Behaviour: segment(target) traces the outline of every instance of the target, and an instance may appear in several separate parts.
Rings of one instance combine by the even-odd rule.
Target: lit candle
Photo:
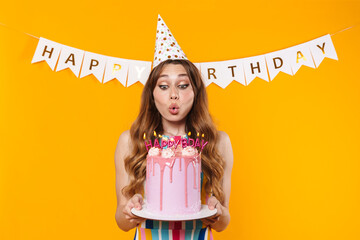
[[[204,143],[204,139],[203,139],[202,139],[201,144],[202,146],[201,147],[200,153],[201,155],[203,148],[209,143],[207,142]],[[203,136],[201,137],[204,138],[204,133],[200,136]]]

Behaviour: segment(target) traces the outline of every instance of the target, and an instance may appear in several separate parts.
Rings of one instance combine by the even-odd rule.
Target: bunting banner
[[[235,81],[245,86],[249,85],[256,77],[268,82],[272,81],[280,71],[289,75],[294,75],[302,65],[317,69],[325,57],[336,60],[338,59],[330,34],[315,39],[292,47],[261,55],[244,58],[223,61],[194,63],[201,72],[205,85],[215,84],[222,88],[226,88],[231,82]],[[107,56],[78,49],[71,47],[40,37],[38,44],[31,63],[35,63],[45,61],[53,71],[60,71],[68,68],[73,72],[76,77],[81,78],[92,74],[99,82],[104,84],[115,79],[119,81],[124,87],[128,87],[138,82],[145,85],[152,68],[152,62],[126,59]]]

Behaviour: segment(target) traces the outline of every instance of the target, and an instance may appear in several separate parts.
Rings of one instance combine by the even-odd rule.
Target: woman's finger
[[[132,203],[133,203],[135,208],[138,210],[140,210],[142,207],[142,200],[143,202],[142,197],[140,194],[135,194],[133,198],[132,199]]]
[[[215,209],[216,205],[218,202],[217,198],[215,196],[211,196],[208,200],[208,206],[210,210],[211,210]]]
[[[140,204],[143,204],[143,199],[142,195],[138,194],[138,196]]]
[[[131,211],[133,205],[128,204],[130,205],[126,206],[123,212],[125,215],[131,217],[129,218],[134,218],[135,216]]]
[[[127,205],[127,209],[130,210],[133,208],[135,207],[133,206],[135,206],[133,202],[130,201]]]
[[[207,219],[203,221],[205,225],[210,225],[216,222],[217,221]]]
[[[218,201],[216,205],[217,213],[217,215],[222,215],[222,206],[220,202]]]

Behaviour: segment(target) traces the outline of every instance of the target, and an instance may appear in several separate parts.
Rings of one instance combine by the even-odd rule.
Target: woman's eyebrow
[[[178,77],[188,76],[188,74],[184,73],[186,74],[179,74]]]
[[[159,78],[162,77],[169,77],[169,75],[165,74],[161,74],[159,77]],[[178,77],[188,76],[188,74],[184,73],[183,74],[179,74]]]

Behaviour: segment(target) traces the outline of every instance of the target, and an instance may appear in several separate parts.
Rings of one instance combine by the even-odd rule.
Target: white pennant
[[[61,51],[62,45],[60,44],[44,38],[40,37],[37,47],[32,60],[31,63],[34,63],[39,62],[45,60],[53,71],[54,71],[59,55]]]
[[[212,68],[214,68],[214,66],[213,62],[204,62],[200,63],[200,72],[202,76],[203,81],[205,85],[205,87],[209,86],[213,81],[213,80],[216,76],[213,72]],[[215,75],[215,77],[213,76]]]
[[[56,71],[59,71],[68,68],[70,68],[73,73],[74,73],[76,77],[80,77],[79,76],[81,65],[83,60],[84,52],[83,50],[78,49],[63,45],[62,48]]]
[[[141,82],[144,86],[149,76],[151,69],[152,62],[145,61],[131,60],[127,60],[129,61],[129,65],[128,78],[127,87],[128,87],[139,81],[140,82]]]
[[[201,69],[201,63],[194,63],[194,64],[197,68],[200,74],[202,79],[205,86],[206,88],[204,77],[202,74]]]
[[[338,59],[330,34],[328,34],[313,40],[309,42],[310,49],[315,63],[315,66],[318,67],[325,57],[336,60],[338,60]]]
[[[201,74],[201,64],[199,63],[193,63],[197,68]]]
[[[222,69],[221,75],[222,81],[219,83],[213,82],[223,88],[227,87],[233,80],[236,81],[245,86],[246,85],[245,81],[245,77],[242,59],[236,59],[234,60],[222,61],[221,64],[221,71]]]
[[[225,88],[234,80],[244,85],[245,85],[245,81],[243,67],[242,63],[240,59],[225,61],[217,62],[211,62],[201,63],[201,69],[203,78],[207,87],[210,83],[214,83],[222,88]]]
[[[289,59],[289,54],[288,50],[284,49],[286,50],[281,50],[274,52],[266,54],[265,57],[270,77],[270,81],[272,81],[277,75],[280,71],[293,76]]]
[[[302,65],[309,66],[307,67],[315,68],[314,61],[313,61],[308,42],[301,44],[285,49],[289,52],[289,54],[290,62],[293,74],[295,75],[295,74],[299,69]]]
[[[105,68],[106,60],[106,56],[89,52],[85,52],[83,63],[81,70],[80,78],[82,78],[88,75],[93,74],[101,83],[103,77]]]
[[[269,82],[269,80],[267,72],[266,64],[264,55],[259,55],[261,56],[257,56],[245,58],[242,59],[244,67],[245,76],[246,80],[246,84],[248,85],[256,78],[254,77],[258,77],[268,82]]]
[[[202,75],[201,70],[201,63],[193,63],[197,68],[200,74],[201,75]],[[206,87],[203,75],[202,78],[202,79],[204,83],[205,87]]]
[[[107,61],[105,71],[104,79],[103,83],[105,83],[113,79],[117,79],[125,88],[126,86],[126,80],[128,71],[129,61],[125,59],[118,58],[112,57],[107,57]]]

